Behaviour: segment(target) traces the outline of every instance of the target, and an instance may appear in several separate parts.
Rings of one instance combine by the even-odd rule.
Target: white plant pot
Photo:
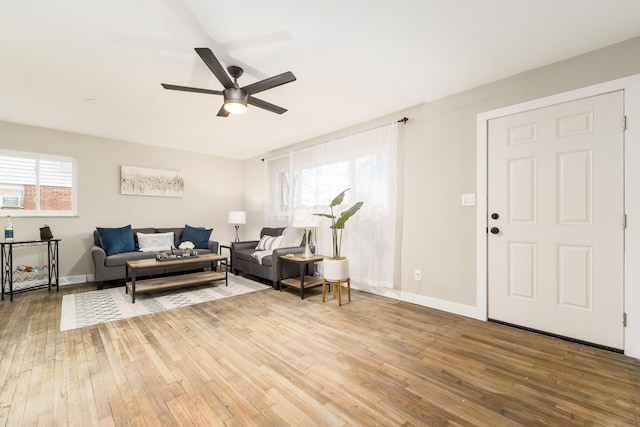
[[[338,260],[325,258],[323,262],[323,276],[325,280],[335,282],[339,280],[341,281],[345,280],[350,277],[349,268],[349,260],[345,258],[346,259],[340,259]]]

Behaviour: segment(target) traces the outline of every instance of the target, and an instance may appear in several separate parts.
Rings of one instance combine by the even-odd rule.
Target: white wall
[[[405,290],[413,286],[413,268],[422,267],[423,281],[420,294],[437,300],[476,307],[476,244],[475,209],[461,206],[461,194],[474,192],[477,186],[476,173],[476,120],[479,113],[611,80],[640,72],[640,37],[626,42],[528,72],[426,104],[420,116],[408,124],[419,128],[412,137],[405,140],[405,173],[404,238],[402,246],[402,277],[401,288]],[[439,306],[438,301],[429,301],[430,305]]]
[[[518,104],[479,114],[477,122],[478,157],[477,166],[478,198],[477,233],[477,309],[474,317],[487,320],[487,307],[488,285],[487,278],[487,246],[488,238],[486,232],[481,232],[487,228],[487,171],[488,121],[495,118],[616,91],[624,90],[624,112],[628,125],[624,135],[625,153],[625,213],[629,219],[625,232],[624,253],[624,311],[627,317],[627,326],[624,330],[624,346],[625,354],[635,357],[640,357],[640,306],[636,303],[640,298],[640,265],[634,261],[640,257],[640,228],[637,221],[640,216],[640,182],[638,170],[634,165],[640,164],[640,130],[636,124],[640,122],[640,73],[630,76]],[[620,312],[620,323],[623,317]]]
[[[476,126],[477,115],[484,112],[640,73],[640,38],[636,38],[618,44],[482,86],[325,136],[296,144],[300,146],[317,141],[327,140],[405,115],[410,119],[403,129],[400,139],[403,187],[399,191],[405,198],[400,208],[402,228],[396,243],[400,250],[396,267],[400,275],[393,292],[387,292],[388,295],[430,306],[475,317],[479,303],[477,299],[476,252],[476,207],[461,207],[461,194],[477,192],[476,161],[477,149]],[[258,184],[247,177],[244,194],[252,194],[253,205],[261,205],[248,189]],[[413,278],[414,269],[422,269],[422,282],[416,282]],[[253,165],[255,160],[245,161],[245,168]]]
[[[431,102],[416,106],[308,141],[301,141],[297,146],[328,140],[406,116],[411,120],[400,128],[401,202],[395,266],[397,281],[389,295],[421,304],[473,316],[478,308],[476,267],[476,207],[461,207],[461,195],[477,191],[476,158],[477,154],[476,119],[480,113],[640,73],[640,37]],[[62,276],[92,273],[88,252],[95,226],[178,226],[188,223],[215,227],[214,238],[221,242],[232,240],[235,232],[226,222],[227,210],[246,209],[248,224],[241,228],[241,238],[255,238],[263,224],[265,199],[263,165],[259,157],[242,162],[45,129],[0,122],[0,148],[74,156],[79,160],[79,216],[75,218],[15,218],[17,238],[34,238],[45,221],[51,226],[55,235],[62,238],[60,267]],[[119,195],[119,168],[121,164],[162,169],[182,170],[185,180],[185,197],[177,199]],[[422,282],[413,280],[413,269],[422,269]],[[278,153],[265,153],[265,158]]]
[[[94,274],[89,253],[93,231],[97,226],[114,227],[130,224],[134,227],[177,227],[186,225],[214,227],[212,239],[221,242],[232,240],[235,230],[227,222],[227,214],[229,209],[242,209],[243,199],[242,192],[243,186],[242,162],[238,161],[78,134],[4,122],[0,122],[0,149],[26,151],[76,157],[78,164],[78,216],[61,218],[13,218],[16,239],[38,239],[40,227],[47,222],[56,238],[61,238],[59,267],[61,277]],[[185,184],[184,197],[176,198],[120,195],[120,165],[182,171]],[[14,264],[43,264],[43,252],[26,249],[15,250]],[[32,260],[33,255],[40,259]]]

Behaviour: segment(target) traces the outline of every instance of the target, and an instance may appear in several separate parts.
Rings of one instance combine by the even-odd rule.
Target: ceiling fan
[[[248,104],[279,114],[282,114],[288,110],[283,108],[262,100],[253,97],[254,94],[291,82],[297,80],[292,72],[287,72],[248,85],[240,88],[236,80],[243,74],[244,70],[240,67],[232,65],[227,67],[229,75],[225,71],[221,64],[209,48],[195,48],[196,52],[224,87],[223,91],[174,85],[162,83],[162,85],[165,89],[218,95],[223,95],[224,99],[223,105],[216,116],[226,117],[230,114],[240,114],[245,112]],[[230,80],[229,74],[234,80]]]

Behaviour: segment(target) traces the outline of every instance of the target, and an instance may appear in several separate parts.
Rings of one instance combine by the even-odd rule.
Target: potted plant
[[[357,202],[338,216],[334,215],[334,208],[342,204],[346,192],[350,189],[346,189],[335,197],[329,206],[331,214],[321,213],[313,214],[331,219],[331,223],[330,227],[332,236],[332,256],[325,258],[323,266],[323,276],[328,281],[340,281],[349,278],[349,268],[348,259],[341,255],[342,234],[346,223],[362,206],[364,202]]]

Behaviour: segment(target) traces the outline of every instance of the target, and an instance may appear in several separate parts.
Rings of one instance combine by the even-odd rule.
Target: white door
[[[489,318],[618,349],[623,349],[623,253],[624,249],[623,92],[619,91],[489,120],[488,171],[488,309]]]

